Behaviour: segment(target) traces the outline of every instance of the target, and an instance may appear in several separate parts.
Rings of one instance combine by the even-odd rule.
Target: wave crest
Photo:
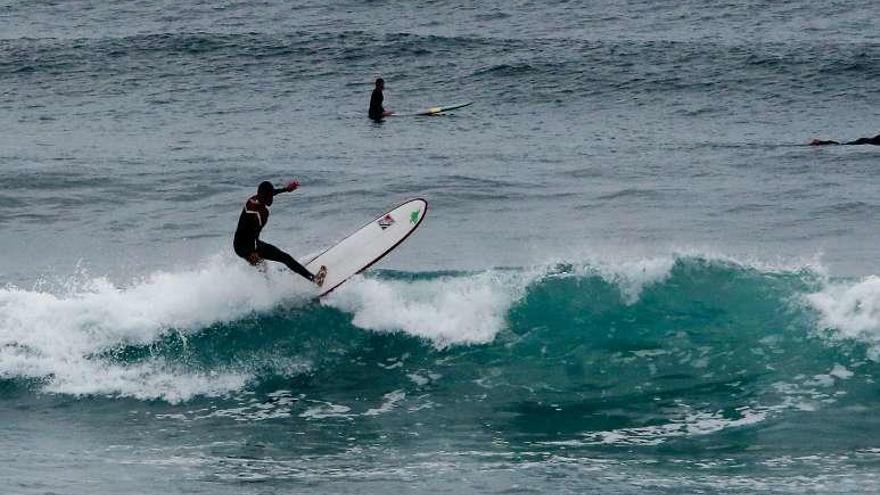
[[[266,275],[227,258],[214,258],[194,270],[158,273],[121,288],[100,277],[56,291],[10,287],[0,290],[0,379],[22,382],[43,392],[183,401],[200,395],[215,396],[255,386],[269,380],[349,366],[349,359],[368,363],[370,338],[377,338],[423,360],[435,353],[491,353],[498,362],[497,377],[471,377],[482,386],[529,386],[534,381],[563,391],[599,374],[609,380],[600,386],[616,390],[645,386],[646,377],[665,383],[726,379],[739,373],[758,373],[769,367],[784,375],[818,373],[804,363],[813,358],[827,368],[838,362],[849,367],[848,358],[810,342],[817,325],[856,345],[880,343],[880,278],[831,281],[815,267],[778,267],[694,254],[639,259],[542,265],[528,269],[497,269],[478,272],[411,273],[380,271],[355,278],[319,304],[310,303],[308,283],[275,266]],[[514,365],[525,381],[521,385],[502,371]],[[424,362],[407,373],[435,373]],[[782,356],[792,356],[787,371],[776,361]],[[781,329],[796,329],[797,339],[792,337]]]

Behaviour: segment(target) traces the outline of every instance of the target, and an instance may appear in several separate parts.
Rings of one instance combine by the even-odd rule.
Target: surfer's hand
[[[286,185],[286,189],[289,193],[295,190],[299,187],[300,183],[298,181],[294,180],[293,180]]]
[[[262,259],[258,252],[255,251],[248,255],[247,260],[251,265],[257,265],[261,263]]]

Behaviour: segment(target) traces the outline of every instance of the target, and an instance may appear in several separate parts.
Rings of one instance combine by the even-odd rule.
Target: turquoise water
[[[0,251],[0,477],[5,493],[522,493],[877,493],[880,483],[877,375],[880,358],[878,151],[870,147],[806,147],[812,137],[847,139],[875,135],[879,46],[868,2],[711,5],[694,2],[637,2],[480,4],[383,2],[280,3],[18,3],[0,7],[0,119]],[[303,281],[278,267],[256,272],[231,253],[231,235],[242,203],[261,180],[294,179],[303,183],[299,192],[277,198],[263,238],[305,259],[405,197],[424,196],[432,206],[422,227],[386,260],[317,303]],[[447,116],[369,122],[364,114],[375,75],[387,79],[386,107],[403,112],[472,99],[475,104]]]

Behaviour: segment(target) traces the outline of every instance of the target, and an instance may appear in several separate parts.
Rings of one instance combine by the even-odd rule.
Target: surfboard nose
[[[311,272],[316,274],[316,284],[319,272],[324,271],[322,284],[318,284],[322,291],[319,297],[327,294],[356,274],[365,270],[388,254],[410,236],[422,222],[428,207],[427,201],[422,198],[413,198],[402,203],[375,218],[307,263],[306,268]]]

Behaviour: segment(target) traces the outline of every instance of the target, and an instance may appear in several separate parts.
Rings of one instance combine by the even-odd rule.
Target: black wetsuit
[[[880,134],[870,138],[865,137],[859,138],[855,140],[843,143],[837,141],[829,140],[815,140],[809,144],[814,145],[880,145]]]
[[[259,239],[260,232],[267,222],[269,217],[269,208],[253,195],[246,203],[241,213],[234,237],[234,250],[237,255],[247,260],[249,256],[256,252],[260,258],[283,263],[289,268],[312,282],[315,277],[291,256],[278,248]],[[286,191],[283,189],[276,189],[274,194]]]
[[[863,137],[843,144],[854,145],[880,145],[880,134],[875,136],[870,138]]]
[[[383,105],[384,100],[384,96],[382,90],[375,88],[372,93],[371,98],[369,110],[368,112],[369,118],[376,120],[381,120],[384,116],[385,111]]]

